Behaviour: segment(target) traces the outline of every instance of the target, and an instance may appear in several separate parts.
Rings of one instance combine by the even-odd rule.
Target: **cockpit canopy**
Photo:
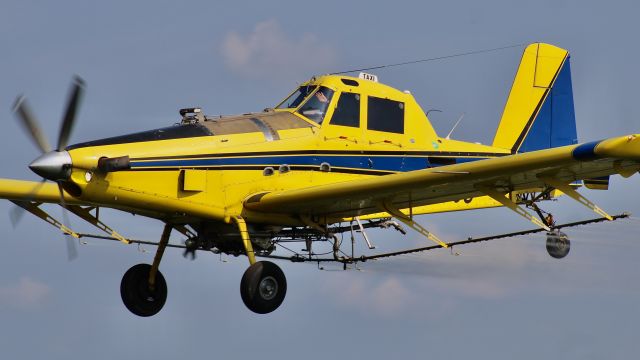
[[[174,126],[77,144],[69,146],[67,150],[81,147],[110,145],[126,143],[254,133],[262,133],[267,141],[280,140],[282,135],[293,136],[291,132],[281,133],[282,130],[312,128],[311,134],[319,134],[325,138],[351,141],[355,144],[385,144],[383,146],[403,146],[405,142],[414,146],[429,142],[437,137],[426,116],[409,92],[402,92],[389,86],[367,79],[342,76],[328,75],[313,78],[296,89],[273,109],[266,109],[262,112],[231,116],[205,116],[200,108],[187,108],[179,110],[183,121]],[[313,123],[320,125],[320,133],[316,131]],[[230,145],[229,139],[225,138],[225,144]]]
[[[279,109],[294,109],[298,107],[308,96],[316,90],[317,86],[305,85],[306,86],[301,86],[288,97],[279,104],[276,108]]]
[[[300,87],[276,107],[278,109],[298,109],[297,112],[307,118],[319,124],[323,121],[334,93],[334,91],[324,86],[316,86],[306,85]]]

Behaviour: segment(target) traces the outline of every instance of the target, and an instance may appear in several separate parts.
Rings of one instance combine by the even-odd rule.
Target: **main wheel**
[[[281,269],[274,263],[266,261],[259,261],[250,266],[245,272],[242,278],[240,289],[242,299],[245,305],[252,311],[259,314],[264,314],[269,313],[277,309],[283,301],[286,295],[287,285],[285,276]]]
[[[549,255],[554,258],[559,259],[563,258],[567,256],[570,250],[570,241],[566,234],[560,231],[555,231],[547,233],[546,248]]]
[[[155,279],[155,287],[153,291],[149,288],[148,282],[151,265],[145,264],[139,264],[130,268],[124,275],[121,282],[120,290],[122,299],[125,306],[134,314],[143,317],[148,317],[157,314],[165,304],[167,296],[167,284],[162,274],[158,270]]]

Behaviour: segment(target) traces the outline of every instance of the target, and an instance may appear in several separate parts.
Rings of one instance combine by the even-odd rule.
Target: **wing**
[[[44,203],[61,204],[60,192],[56,183],[9,179],[5,178],[0,178],[0,199],[4,199],[14,201],[24,201],[38,203]],[[151,209],[140,207],[133,207],[117,204],[102,204],[72,196],[65,191],[64,193],[64,204],[69,205],[92,206],[103,206],[136,214],[160,219],[166,217],[166,211],[157,208]],[[184,213],[188,213],[190,207],[180,208]]]
[[[485,195],[487,190],[505,192],[516,190],[543,188],[545,184],[544,178],[552,178],[567,184],[577,180],[595,178],[615,174],[621,174],[626,177],[640,170],[640,135],[630,135],[585,144],[560,147],[513,155],[377,177],[299,189],[255,194],[244,201],[244,208],[250,211],[299,215],[322,216],[334,219],[363,215],[380,212],[387,203],[399,209],[458,200]]]
[[[22,201],[24,200],[45,203],[60,203],[60,195],[57,184],[50,182],[43,182],[20,180],[8,179],[0,178],[0,198],[9,200]],[[65,193],[65,201],[74,203],[78,201]]]

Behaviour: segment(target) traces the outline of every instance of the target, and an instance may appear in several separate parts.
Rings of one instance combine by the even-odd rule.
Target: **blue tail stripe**
[[[571,59],[567,58],[560,71],[550,92],[544,102],[530,129],[528,134],[518,152],[526,152],[567,145],[577,144],[577,135],[571,77],[570,60]]]

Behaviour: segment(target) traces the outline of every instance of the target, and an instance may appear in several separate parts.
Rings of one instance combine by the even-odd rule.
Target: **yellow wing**
[[[32,201],[46,203],[60,203],[60,194],[56,183],[8,179],[0,178],[0,198],[9,200],[22,201]],[[75,204],[78,200],[65,193],[65,201]]]
[[[358,216],[380,212],[388,204],[401,209],[486,195],[488,191],[505,193],[515,190],[532,189],[544,187],[546,183],[541,178],[551,178],[567,184],[577,180],[600,177],[612,174],[621,174],[626,177],[640,170],[640,135],[630,135],[596,142],[567,146],[464,163],[378,177],[299,189],[254,194],[245,200],[244,207],[249,211],[327,217],[327,220]]]

